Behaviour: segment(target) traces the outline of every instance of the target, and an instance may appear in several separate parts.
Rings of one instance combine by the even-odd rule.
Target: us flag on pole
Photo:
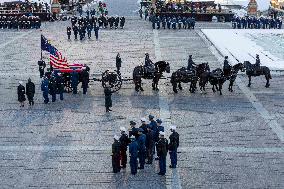
[[[67,59],[64,57],[62,55],[59,51],[56,51],[56,54],[50,54],[50,64],[53,68],[54,70],[58,70],[58,71],[66,73],[70,73],[74,71],[79,72],[81,72],[83,67],[84,67],[83,64],[68,64]]]

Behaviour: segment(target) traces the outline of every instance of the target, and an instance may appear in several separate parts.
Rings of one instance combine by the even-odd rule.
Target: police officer
[[[71,27],[68,26],[67,28],[67,32],[68,40],[70,40],[71,32]]]
[[[26,82],[26,93],[29,103],[30,107],[32,105],[34,105],[34,101],[33,97],[34,99],[35,89],[35,85],[31,80],[29,77],[27,84]]]
[[[38,63],[40,75],[40,77],[41,79],[44,75],[44,70],[46,66],[46,64],[43,60],[39,60]]]
[[[126,128],[124,127],[120,127],[121,135],[119,139],[121,146],[120,150],[121,158],[121,168],[126,168],[127,160],[127,156],[126,151],[127,153],[127,148],[129,144],[131,141],[129,139],[127,134],[126,133]]]
[[[192,55],[189,55],[188,61],[187,70],[192,70],[194,66],[195,66],[197,65],[193,62],[192,57]]]
[[[116,57],[116,62],[117,74],[120,74],[121,63],[122,61],[121,60],[120,53],[118,53]]]
[[[164,138],[165,134],[164,132],[160,131],[159,134],[159,140],[156,145],[157,150],[157,154],[159,158],[159,166],[160,170],[158,174],[161,175],[165,175],[166,171],[166,158],[168,150],[168,142],[166,138]]]
[[[172,134],[169,136],[170,142],[168,148],[169,148],[169,152],[171,161],[171,165],[168,167],[172,168],[176,168],[177,162],[177,149],[179,146],[179,135],[176,131],[176,126],[174,125],[172,125],[170,131],[171,129]]]
[[[146,141],[145,145],[146,147],[147,156],[147,160],[146,164],[152,164],[153,160],[153,152],[155,144],[154,137],[154,131],[152,130],[150,125],[147,125]]]
[[[231,69],[231,67],[228,61],[228,56],[225,56],[225,58],[223,68],[224,76],[226,76],[226,77],[230,75]]]
[[[64,80],[62,76],[61,75],[63,74],[59,73],[58,72],[56,79],[56,83],[59,95],[60,95],[60,100],[61,100],[65,99],[63,98],[64,86]]]
[[[119,141],[119,138],[116,134],[114,137],[114,143],[112,145],[112,161],[113,173],[117,173],[120,172],[121,167],[120,166],[120,151],[121,145]]]
[[[129,148],[130,162],[131,174],[135,175],[137,172],[138,165],[137,161],[138,155],[138,144],[134,135],[133,134],[130,138],[131,140],[131,144],[130,142]]]
[[[73,94],[77,94],[77,89],[79,81],[79,75],[75,70],[74,68],[73,71],[70,75],[71,85],[73,92]]]
[[[45,76],[41,84],[41,89],[43,92],[44,103],[47,104],[49,101],[48,92],[49,94],[49,82],[46,76]]]
[[[141,127],[140,129],[139,127],[138,132],[139,137],[137,138],[138,146],[138,155],[140,167],[139,165],[138,169],[144,169],[146,154],[146,145],[145,147],[146,138],[145,134],[143,134],[144,131]]]

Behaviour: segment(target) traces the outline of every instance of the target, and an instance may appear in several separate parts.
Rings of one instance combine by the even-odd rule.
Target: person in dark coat
[[[138,156],[138,144],[136,140],[134,135],[130,137],[131,141],[132,141],[129,146],[130,163],[131,173],[131,174],[135,175],[137,172],[138,164],[137,160]]]
[[[112,145],[112,161],[113,173],[117,173],[120,172],[121,167],[120,166],[120,151],[121,145],[119,141],[119,138],[116,134],[114,137],[114,143]]]
[[[116,57],[116,62],[117,74],[120,74],[121,63],[122,61],[121,60],[120,53],[118,53]]]
[[[225,56],[225,58],[223,66],[223,70],[224,76],[229,76],[231,71],[231,66],[228,61],[228,56]]]
[[[168,150],[168,142],[166,138],[164,138],[165,133],[164,132],[160,132],[159,134],[159,138],[160,138],[156,145],[157,150],[157,154],[159,158],[159,166],[160,170],[158,174],[161,175],[165,175],[166,171],[166,158]]]
[[[92,26],[91,24],[88,24],[87,27],[88,38],[90,39],[91,38]]]
[[[192,70],[194,67],[195,66],[197,65],[193,62],[192,57],[192,55],[189,55],[188,61],[187,70]]]
[[[25,95],[25,87],[23,86],[23,82],[21,81],[19,81],[19,85],[17,89],[18,99],[18,100],[20,103],[20,107],[24,107],[24,101],[26,100]]]
[[[75,39],[76,40],[77,40],[78,30],[79,30],[77,25],[74,25],[73,27],[73,31]]]
[[[77,72],[76,73],[75,68],[71,74],[70,73],[71,86],[73,90],[73,94],[77,94],[77,89],[79,81],[79,76]]]
[[[153,160],[153,151],[155,143],[154,140],[154,133],[151,129],[151,127],[149,124],[147,127],[146,139],[146,143],[145,143],[147,155],[147,160],[146,164],[152,164]]]
[[[95,26],[94,28],[96,39],[97,40],[98,40],[99,26]]]
[[[104,88],[105,100],[105,104],[106,112],[113,111],[109,108],[112,107],[112,98],[111,100],[112,93],[108,84],[107,85],[105,89]]]
[[[121,168],[126,168],[127,160],[127,156],[126,151],[127,153],[127,148],[130,142],[131,142],[126,133],[126,128],[124,127],[120,127],[121,135],[119,139],[121,146],[120,150],[121,160]]]
[[[67,32],[68,40],[70,40],[71,32],[71,27],[68,26],[67,28]]]
[[[62,76],[61,77],[61,73],[58,73],[57,77],[56,78],[57,91],[58,89],[57,93],[58,92],[60,96],[60,100],[61,100],[65,99],[63,98],[64,88],[64,80]]]
[[[172,124],[171,129],[172,134],[169,136],[170,142],[168,147],[171,161],[171,165],[168,167],[172,168],[176,168],[177,162],[177,149],[179,146],[179,135],[176,131],[176,127],[177,126],[173,125]]]
[[[157,119],[156,122],[157,123],[156,132],[154,134],[154,138],[155,142],[158,142],[159,138],[159,133],[160,131],[164,132],[164,128],[162,124],[162,120],[161,119]],[[159,160],[158,156],[157,158],[156,156],[155,160]]]
[[[26,93],[29,103],[29,105],[34,105],[34,100],[33,100],[35,92],[35,85],[31,80],[29,77],[28,82],[27,84],[26,82]]]
[[[141,118],[141,123],[142,123],[140,127],[139,128],[143,129],[143,134],[146,134],[147,132],[147,128],[148,126],[146,122],[147,121],[146,118]]]
[[[143,129],[139,128],[138,132],[139,136],[137,140],[138,144],[138,155],[140,167],[139,165],[138,169],[144,169],[146,154],[146,148],[145,144],[146,140],[146,136],[147,135],[143,134]]]
[[[49,101],[49,96],[48,98],[49,90],[49,82],[47,78],[48,77],[44,77],[44,78],[41,84],[41,89],[43,92],[44,102],[46,105]]]
[[[129,130],[129,137],[133,136],[137,139],[139,137],[138,132],[138,128],[134,127],[136,126],[136,122],[132,121],[130,121],[130,126],[131,128]]]
[[[120,20],[118,16],[116,16],[115,19],[114,26],[115,24],[115,29],[117,29],[119,24],[119,20]]]
[[[40,77],[41,79],[44,75],[44,70],[46,66],[46,64],[43,60],[39,60],[38,63],[40,75]]]
[[[83,90],[83,94],[86,94],[87,92],[89,80],[89,74],[87,70],[86,71],[86,67],[83,67],[83,71],[81,72],[82,86]]]

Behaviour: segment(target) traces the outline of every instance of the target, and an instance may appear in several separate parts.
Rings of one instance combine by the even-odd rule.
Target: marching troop
[[[232,21],[232,25],[233,29],[281,29],[282,27],[282,20],[279,18],[273,19],[275,18],[261,17],[260,18],[254,17],[234,17]]]
[[[15,16],[0,16],[0,29],[39,29],[41,26],[41,21],[39,17],[37,16],[26,16],[24,15],[19,17]]]
[[[124,127],[120,127],[120,136],[114,134],[114,141],[112,145],[112,162],[113,172],[116,173],[120,172],[121,169],[125,169],[127,164],[127,149],[130,160],[129,161],[130,166],[131,174],[136,175],[138,169],[145,170],[145,164],[153,165],[154,159],[159,161],[159,175],[166,175],[166,159],[168,152],[171,160],[170,168],[176,168],[177,164],[177,150],[179,146],[179,135],[176,131],[176,126],[172,125],[170,128],[171,133],[169,137],[169,143],[165,136],[166,132],[161,119],[155,120],[153,115],[148,115],[148,122],[146,118],[141,118],[141,124],[138,128],[135,121],[130,121],[130,126],[127,133],[127,129]]]

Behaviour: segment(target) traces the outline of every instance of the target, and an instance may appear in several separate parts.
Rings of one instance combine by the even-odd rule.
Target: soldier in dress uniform
[[[73,31],[75,39],[76,40],[77,40],[78,30],[78,26],[76,25],[73,26]]]
[[[41,85],[41,89],[43,92],[44,103],[47,104],[49,101],[49,96],[48,98],[49,90],[49,82],[47,77],[45,76],[43,80],[42,81]]]
[[[64,88],[64,80],[62,76],[61,75],[63,74],[59,73],[58,72],[56,79],[56,83],[58,92],[60,96],[60,100],[61,100],[65,99],[63,98]]]
[[[138,144],[136,139],[134,135],[130,136],[131,142],[129,146],[129,150],[130,162],[131,174],[136,175],[137,173],[138,164],[137,160],[138,156]]]
[[[179,146],[179,135],[176,131],[176,126],[174,125],[172,125],[170,131],[171,129],[172,134],[169,136],[170,142],[168,147],[171,161],[171,165],[168,167],[172,168],[176,168],[177,162],[177,149]]]
[[[120,19],[120,28],[123,29],[125,24],[125,17],[122,16]]]
[[[112,145],[112,161],[113,173],[117,173],[120,172],[121,167],[120,166],[120,151],[121,145],[119,141],[119,138],[116,134],[114,137],[114,143]]]
[[[228,61],[228,56],[225,56],[225,58],[223,68],[223,72],[225,77],[228,77],[230,74],[231,70],[231,66]]]
[[[127,160],[127,156],[126,151],[127,153],[127,148],[131,141],[129,139],[127,134],[126,133],[126,128],[124,127],[120,127],[121,135],[119,139],[121,146],[120,150],[121,158],[121,168],[126,168]]]
[[[115,18],[114,26],[115,24],[115,29],[117,29],[119,24],[119,17],[117,15]]]
[[[159,140],[156,145],[157,153],[157,154],[159,158],[159,166],[160,170],[158,174],[161,175],[165,175],[166,171],[166,158],[168,150],[168,142],[166,138],[164,137],[165,135],[165,133],[161,131],[159,133]]]
[[[71,27],[68,26],[67,28],[67,32],[68,40],[70,40],[71,32]]]
[[[118,53],[116,57],[116,62],[117,74],[120,74],[121,63],[122,61],[121,60],[120,53]]]
[[[39,60],[38,63],[40,75],[40,77],[41,79],[44,75],[44,70],[46,66],[46,64],[43,60]]]

